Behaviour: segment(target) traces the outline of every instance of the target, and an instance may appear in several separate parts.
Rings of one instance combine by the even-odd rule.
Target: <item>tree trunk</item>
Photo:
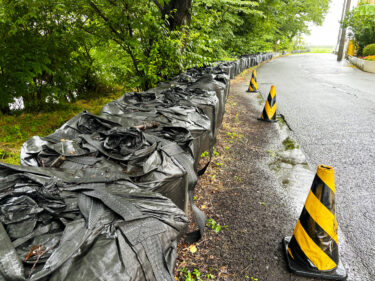
[[[184,25],[190,26],[191,17],[192,1],[193,0],[170,0],[169,2],[164,4],[164,6],[161,6],[156,0],[155,3],[159,8],[162,14],[162,17],[165,18],[168,16],[167,20],[169,25],[169,30],[173,31],[174,30],[178,27]]]

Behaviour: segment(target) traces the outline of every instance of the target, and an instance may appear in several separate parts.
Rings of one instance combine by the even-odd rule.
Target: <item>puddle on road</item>
[[[285,121],[282,117],[278,117],[281,140],[283,141],[277,147],[275,151],[271,150],[267,151],[272,160],[268,164],[270,168],[276,175],[280,184],[288,195],[292,202],[295,208],[300,208],[303,206],[315,175],[315,172],[311,171],[307,162],[305,155],[296,141],[292,139],[290,131]]]

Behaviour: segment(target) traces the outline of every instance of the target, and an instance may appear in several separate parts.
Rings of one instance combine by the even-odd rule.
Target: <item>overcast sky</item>
[[[304,35],[305,41],[308,45],[330,45],[334,46],[337,42],[338,33],[339,29],[339,22],[341,18],[342,11],[344,0],[331,0],[330,7],[328,13],[322,26],[311,25],[310,31],[311,29],[311,35]],[[351,0],[352,6],[357,4],[357,0]]]

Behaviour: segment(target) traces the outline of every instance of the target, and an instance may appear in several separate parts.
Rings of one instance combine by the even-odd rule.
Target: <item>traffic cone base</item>
[[[340,261],[339,262],[334,270],[326,271],[319,271],[316,267],[305,264],[301,264],[298,257],[293,257],[296,259],[292,259],[288,251],[290,242],[292,237],[285,237],[282,242],[283,242],[283,249],[287,262],[289,268],[291,272],[297,275],[308,277],[311,277],[332,280],[347,280],[347,274],[345,269]]]

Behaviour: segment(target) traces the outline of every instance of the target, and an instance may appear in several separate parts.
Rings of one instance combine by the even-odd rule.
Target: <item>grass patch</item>
[[[112,92],[106,93],[93,93],[89,96],[86,96],[72,103],[61,106],[50,112],[32,113],[25,113],[15,112],[10,115],[0,115],[0,162],[11,164],[20,164],[20,157],[19,155],[22,144],[31,137],[36,135],[45,136],[52,133],[68,120],[82,111],[87,110],[94,114],[98,114],[103,106],[107,103],[120,97],[123,93],[120,89],[117,89]]]
[[[333,47],[331,46],[313,46],[309,47],[310,51],[309,53],[332,53],[333,49]]]

